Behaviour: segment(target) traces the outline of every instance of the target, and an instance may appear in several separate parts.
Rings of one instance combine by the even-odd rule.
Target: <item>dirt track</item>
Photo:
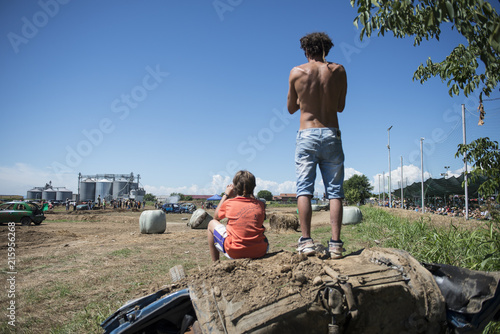
[[[43,333],[55,328],[62,328],[76,318],[83,316],[88,317],[88,312],[97,312],[96,317],[108,316],[125,301],[156,291],[166,284],[171,283],[169,269],[182,262],[186,272],[199,271],[211,263],[206,240],[206,230],[194,230],[186,226],[191,214],[167,214],[167,231],[162,234],[141,234],[139,230],[139,218],[142,211],[80,211],[67,213],[60,209],[46,215],[47,219],[39,226],[16,226],[16,283],[16,319],[18,332],[21,327],[25,333]],[[0,231],[3,240],[0,251],[6,258],[8,226],[2,224]],[[0,305],[7,305],[10,300],[5,292],[0,297]],[[0,332],[12,328],[6,324],[7,320],[3,317],[0,328]],[[265,233],[271,241],[279,236],[272,233]],[[324,223],[328,223],[328,212],[323,212],[318,214],[325,217]],[[291,208],[271,210],[293,212]],[[89,331],[95,330],[95,324],[89,324]],[[4,266],[4,275],[11,270]]]

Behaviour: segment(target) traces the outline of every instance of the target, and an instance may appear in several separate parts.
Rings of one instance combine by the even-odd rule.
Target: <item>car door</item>
[[[17,202],[16,207],[13,213],[12,218],[15,219],[15,222],[20,222],[22,218],[23,217],[32,215],[31,214],[31,213],[26,206],[25,203],[18,203]]]
[[[14,211],[14,209],[15,203],[5,203],[0,206],[0,223],[5,223],[13,221],[12,219],[12,215]]]

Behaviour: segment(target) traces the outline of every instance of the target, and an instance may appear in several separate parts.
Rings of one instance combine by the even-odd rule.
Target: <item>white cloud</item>
[[[422,176],[420,168],[414,165],[407,166],[403,166],[403,184],[405,187],[412,184],[416,182],[421,182]],[[385,187],[385,191],[388,192],[388,178],[389,174],[387,172],[383,175],[380,173],[374,176],[371,182],[374,188],[373,192],[376,193],[382,192],[382,187],[386,186]],[[396,169],[391,171],[391,190],[398,189],[401,187],[401,166]],[[433,176],[428,172],[424,172],[424,181]],[[382,178],[385,177],[385,179]]]
[[[349,168],[345,168],[344,173],[344,180],[348,180],[350,178],[355,175],[362,175],[364,174],[360,172],[354,169],[355,168],[347,167]]]
[[[43,170],[38,169],[28,164],[22,163],[17,163],[13,166],[0,166],[0,194],[5,195],[19,195],[26,196],[28,190],[30,190],[35,187],[42,187],[51,181],[53,187],[64,187],[76,193],[78,192],[78,174],[54,174],[51,169]]]

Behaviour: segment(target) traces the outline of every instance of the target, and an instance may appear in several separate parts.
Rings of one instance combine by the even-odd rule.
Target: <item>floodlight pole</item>
[[[382,177],[382,182],[383,188],[382,186],[383,192],[383,205],[385,208],[385,172],[383,172]]]
[[[381,198],[380,189],[381,189],[380,184],[380,176],[381,176],[379,173],[378,178],[379,192],[379,205],[380,203]]]
[[[465,218],[467,221],[469,216],[468,203],[468,191],[467,160],[467,153],[468,152],[464,151],[464,176],[465,196]],[[466,105],[462,104],[462,117],[463,137],[463,144],[466,145],[466,135],[465,114],[465,106]]]
[[[388,156],[389,174],[388,186],[389,204],[389,208],[392,208],[392,204],[391,185],[391,167],[390,148],[390,130],[391,130],[393,126],[392,125],[387,129],[388,133],[388,146],[387,144],[388,152]]]
[[[404,189],[403,180],[403,156],[401,156],[401,208],[404,209],[404,204],[403,187]]]
[[[420,138],[420,145],[421,163],[421,193],[422,209],[422,213],[426,212],[425,211],[424,192],[424,180],[423,161],[423,143],[424,137]]]

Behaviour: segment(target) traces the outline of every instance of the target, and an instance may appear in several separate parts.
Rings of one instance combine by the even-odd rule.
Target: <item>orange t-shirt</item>
[[[226,226],[227,234],[224,244],[225,250],[230,257],[235,259],[240,258],[258,258],[264,256],[267,250],[268,244],[264,234],[265,230],[263,224],[265,217],[265,207],[263,202],[257,199],[242,197],[238,196],[227,200],[223,203],[219,209],[218,215],[220,219],[229,218]]]

